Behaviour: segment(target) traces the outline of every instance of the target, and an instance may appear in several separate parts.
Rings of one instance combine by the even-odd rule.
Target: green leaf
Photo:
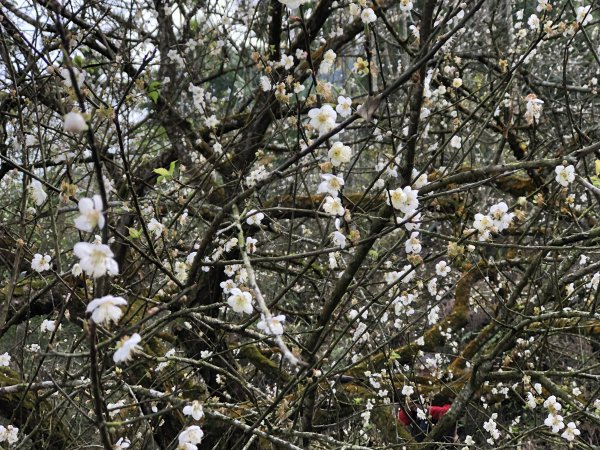
[[[175,172],[177,161],[177,160],[170,162],[169,171],[169,173],[171,177],[173,177]]]
[[[78,68],[82,68],[84,64],[84,59],[81,55],[77,55],[73,58],[73,62]]]
[[[152,103],[156,103],[158,99],[159,95],[158,91],[153,91],[148,93],[149,98],[154,102]]]
[[[164,168],[155,168],[157,169],[153,169],[153,172],[161,176],[165,177],[169,177],[171,176],[171,172],[168,170]]]
[[[590,179],[595,187],[600,187],[600,178],[597,176],[593,177],[590,177]]]
[[[141,231],[139,231],[133,228],[128,228],[129,233],[129,237],[132,239],[139,239],[141,236]]]
[[[160,82],[158,81],[153,81],[148,84],[148,95],[151,100],[155,103],[156,103],[159,97],[159,92]]]

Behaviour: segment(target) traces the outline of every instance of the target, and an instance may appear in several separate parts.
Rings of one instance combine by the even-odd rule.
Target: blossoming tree
[[[600,134],[597,115],[600,56],[597,2],[552,0],[335,0],[105,1],[1,0],[0,5],[0,215],[0,447],[35,449],[122,449],[529,448],[599,447],[600,257]]]

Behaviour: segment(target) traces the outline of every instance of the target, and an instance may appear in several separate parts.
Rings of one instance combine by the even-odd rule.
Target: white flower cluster
[[[181,432],[178,437],[178,450],[198,450],[197,444],[200,444],[204,436],[202,429],[197,425],[192,425]]]
[[[534,123],[534,121],[539,121],[541,114],[544,102],[532,93],[525,97],[526,105],[526,110],[524,115],[526,122],[530,125]]]
[[[248,187],[252,187],[256,185],[256,183],[266,179],[269,175],[265,167],[261,165],[250,172],[245,181]]]
[[[494,445],[494,442],[500,438],[500,433],[497,427],[496,418],[497,420],[498,414],[494,412],[488,420],[488,421],[484,422],[483,428],[492,436],[486,440],[490,445]]]
[[[592,5],[587,5],[589,6],[581,6],[577,7],[576,12],[576,19],[577,23],[583,26],[585,26],[590,23],[593,19],[591,12]]]
[[[6,352],[2,354],[0,354],[0,367],[8,367],[10,363],[11,359],[11,356]]]
[[[18,440],[18,435],[19,429],[11,425],[6,426],[0,425],[0,443],[5,442],[9,444],[15,444]]]
[[[415,311],[412,305],[416,297],[413,293],[404,293],[393,300],[392,305],[394,305],[394,311],[397,316],[404,316],[409,317],[414,315]]]
[[[391,284],[396,283],[399,279],[404,283],[409,283],[413,279],[416,274],[411,265],[405,265],[402,271],[396,271],[386,272],[384,276],[386,283]]]
[[[551,428],[553,433],[558,433],[565,426],[563,422],[563,416],[559,414],[563,406],[559,403],[554,395],[553,395],[544,401],[543,406],[547,408],[549,412],[549,414],[544,422],[545,425]]]
[[[418,195],[418,190],[408,186],[388,191],[388,197],[386,200],[387,204],[392,206],[393,208],[402,212],[407,219],[414,214],[418,208],[419,204]]]
[[[207,93],[203,88],[190,84],[188,91],[192,94],[192,98],[195,109],[203,112],[206,104],[206,97]],[[207,95],[210,97],[210,94]]]
[[[335,60],[337,56],[335,52],[333,50],[329,49],[323,56],[319,69],[319,73],[324,74],[329,73],[334,65],[335,64]]]
[[[488,214],[486,215],[479,213],[474,216],[473,228],[474,230],[467,230],[468,234],[475,230],[477,231],[479,240],[482,241],[489,240],[492,233],[497,233],[501,232],[509,227],[514,218],[514,213],[509,213],[507,204],[503,202],[498,203],[498,204],[491,206]]]

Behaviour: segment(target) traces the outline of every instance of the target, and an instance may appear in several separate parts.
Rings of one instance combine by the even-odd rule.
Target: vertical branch
[[[98,428],[103,446],[107,450],[111,450],[113,449],[111,436],[104,417],[105,401],[102,393],[102,389],[100,377],[100,371],[98,363],[98,355],[96,343],[97,337],[97,327],[93,320],[88,320],[90,343],[90,359],[91,363],[90,372],[90,376],[94,401],[94,409],[96,417],[96,424]]]
[[[247,271],[249,284],[254,292],[260,311],[263,316],[269,331],[284,357],[291,365],[305,365],[305,363],[296,357],[287,346],[280,335],[275,334],[271,326],[270,320],[273,316],[269,310],[266,302],[257,283],[255,273],[253,269],[245,247],[245,242],[244,235],[237,206],[233,206],[233,214],[238,230],[238,243],[244,264]]]

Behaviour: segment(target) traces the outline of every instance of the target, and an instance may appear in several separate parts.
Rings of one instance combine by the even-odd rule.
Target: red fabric
[[[407,414],[401,409],[399,409],[398,412],[398,420],[406,426],[408,426],[411,424],[411,420]]]
[[[451,404],[446,404],[442,406],[432,406],[428,408],[428,412],[433,421],[438,421],[447,413],[451,406]],[[397,417],[400,422],[406,426],[408,426],[413,422],[409,416],[403,409],[399,409],[398,412]]]
[[[451,406],[450,404],[446,404],[442,406],[431,406],[429,409],[429,414],[432,418],[433,420],[438,421],[445,415],[450,408]]]

